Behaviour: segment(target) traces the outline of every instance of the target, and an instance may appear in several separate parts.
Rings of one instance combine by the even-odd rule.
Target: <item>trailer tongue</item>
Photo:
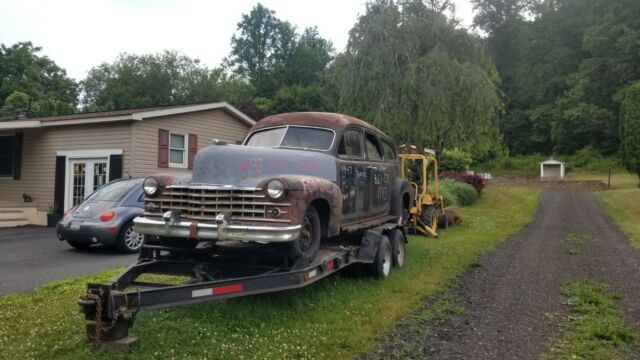
[[[303,287],[355,263],[366,264],[369,272],[382,279],[389,274],[392,265],[401,266],[404,260],[406,236],[397,224],[389,223],[366,231],[354,242],[327,243],[323,245],[312,264],[290,263],[289,259],[263,249],[252,251],[250,245],[240,244],[225,246],[220,244],[207,248],[183,249],[144,244],[137,262],[129,267],[110,284],[88,284],[87,293],[77,301],[85,315],[87,337],[94,345],[127,346],[137,345],[137,340],[128,336],[128,329],[132,326],[137,314],[142,310],[226,299]],[[178,285],[167,284],[138,280],[142,274],[185,276],[188,280]]]

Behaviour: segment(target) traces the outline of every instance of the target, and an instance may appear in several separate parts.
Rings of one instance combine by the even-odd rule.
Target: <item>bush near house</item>
[[[452,171],[445,171],[439,175],[441,179],[452,179],[461,182],[466,183],[474,187],[479,198],[482,194],[484,187],[485,189],[486,184],[485,180],[480,176],[476,174],[470,174]]]
[[[478,193],[472,185],[451,179],[443,179],[439,184],[439,191],[443,199],[445,206],[466,206],[474,204],[478,199]]]

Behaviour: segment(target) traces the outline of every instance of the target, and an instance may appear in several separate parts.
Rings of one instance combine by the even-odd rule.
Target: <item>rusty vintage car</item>
[[[268,117],[255,124],[241,145],[229,144],[219,141],[197,153],[191,177],[176,177],[164,174],[149,177],[144,181],[145,201],[145,216],[135,220],[136,231],[158,238],[162,242],[194,246],[200,241],[216,241],[229,240],[264,243],[287,243],[286,247],[293,255],[311,260],[315,257],[322,240],[356,232],[392,221],[403,222],[409,207],[410,184],[401,178],[396,148],[390,139],[375,127],[361,120],[344,115],[331,113],[287,113]]]

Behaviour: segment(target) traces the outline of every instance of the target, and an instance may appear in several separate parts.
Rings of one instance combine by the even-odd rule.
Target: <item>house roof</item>
[[[563,162],[558,160],[552,159],[548,159],[548,160],[541,162],[540,163],[540,164],[545,165],[560,165],[565,163]]]
[[[250,126],[254,125],[255,121],[231,105],[226,102],[211,103],[151,108],[121,110],[101,112],[73,114],[29,119],[13,120],[0,122],[0,130],[15,130],[29,128],[34,128],[54,126],[99,123],[103,123],[121,121],[129,121],[133,120],[140,121],[144,119],[179,114],[216,109],[225,110]]]

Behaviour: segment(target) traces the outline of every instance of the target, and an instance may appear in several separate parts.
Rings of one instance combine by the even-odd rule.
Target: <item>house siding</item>
[[[130,168],[132,176],[145,176],[159,172],[182,174],[189,174],[191,170],[179,168],[158,168],[158,153],[159,129],[165,129],[170,131],[197,135],[198,150],[211,145],[214,138],[220,139],[231,142],[241,141],[246,135],[251,126],[223,110],[216,109],[203,111],[152,118],[148,118],[133,124],[133,133],[132,142],[135,150],[131,158]]]
[[[22,203],[22,193],[28,193],[37,204],[39,209],[44,210],[54,202],[54,181],[56,155],[57,151],[111,149],[123,149],[123,174],[132,171],[130,167],[132,128],[130,121],[120,123],[75,125],[21,130],[23,137],[21,180],[0,179],[0,198],[4,201]]]

